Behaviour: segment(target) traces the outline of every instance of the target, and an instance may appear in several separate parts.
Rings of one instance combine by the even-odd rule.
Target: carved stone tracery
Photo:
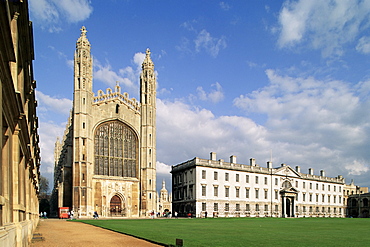
[[[95,130],[95,174],[98,175],[117,176],[124,177],[137,177],[137,164],[138,160],[137,155],[138,143],[137,138],[134,132],[131,128],[119,121],[110,121],[102,124]]]

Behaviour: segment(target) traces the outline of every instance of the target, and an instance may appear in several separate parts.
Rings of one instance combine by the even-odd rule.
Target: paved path
[[[125,246],[130,247],[147,247],[161,246],[149,242],[126,235],[79,222],[54,219],[40,219],[39,224],[35,231],[33,243],[31,243],[30,247],[54,247],[81,246],[98,247],[102,246],[107,247]]]

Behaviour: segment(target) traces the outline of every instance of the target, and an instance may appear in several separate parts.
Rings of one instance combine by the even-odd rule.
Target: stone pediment
[[[299,173],[298,173],[293,169],[289,166],[286,166],[286,165],[276,169],[273,173],[275,175],[279,175],[289,177],[299,178],[301,177]]]
[[[284,188],[279,192],[282,193],[294,193],[295,194],[299,192],[298,190],[293,187],[289,187],[291,188]]]

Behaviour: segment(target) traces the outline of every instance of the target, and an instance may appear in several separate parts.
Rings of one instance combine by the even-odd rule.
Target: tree
[[[41,175],[40,178],[40,195],[43,194],[47,194],[49,190],[49,182],[47,178]]]
[[[39,191],[39,208],[40,212],[47,212],[49,216],[50,214],[50,201],[49,203],[50,195],[48,194],[49,190],[49,182],[47,178],[43,176],[40,176]]]

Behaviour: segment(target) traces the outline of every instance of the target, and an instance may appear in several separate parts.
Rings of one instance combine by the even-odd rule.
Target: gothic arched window
[[[137,177],[138,171],[138,140],[136,135],[132,129],[128,126],[119,121],[111,121],[99,125],[95,131],[94,142],[94,150],[95,162],[94,173],[97,175],[117,176],[126,177]]]

